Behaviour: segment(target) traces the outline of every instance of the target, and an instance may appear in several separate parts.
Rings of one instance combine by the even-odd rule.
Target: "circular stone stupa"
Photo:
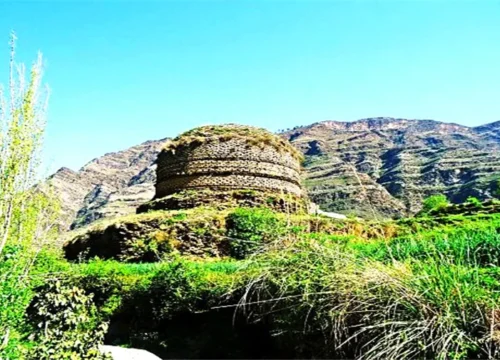
[[[280,211],[295,212],[305,209],[304,194],[300,182],[300,174],[302,154],[284,139],[260,128],[231,124],[199,127],[187,132],[168,142],[157,158],[157,176],[155,198],[138,209],[138,213],[153,210],[169,210],[195,207],[204,205],[259,206],[264,205]]]

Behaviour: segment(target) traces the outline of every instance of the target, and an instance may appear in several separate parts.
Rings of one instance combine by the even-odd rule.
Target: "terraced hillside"
[[[435,193],[444,193],[454,202],[463,202],[469,195],[484,199],[491,198],[497,189],[500,172],[500,122],[474,128],[428,120],[414,120],[387,118],[372,118],[351,122],[326,121],[288,131],[282,134],[307,155],[305,183],[313,200],[327,210],[354,213],[365,216],[398,215],[419,210],[423,198]]]
[[[287,131],[281,134],[305,154],[304,183],[312,198],[323,210],[332,211],[372,218],[395,217],[418,211],[423,198],[434,193],[445,193],[454,202],[461,202],[469,196],[475,196],[481,199],[491,198],[497,190],[497,182],[500,177],[500,121],[475,128],[429,120],[414,120],[387,118],[371,118],[352,122],[325,121]],[[61,195],[65,217],[63,227],[79,227],[95,220],[134,212],[137,206],[153,198],[155,177],[154,162],[163,142],[159,140],[149,142],[95,159],[77,172],[64,168],[53,175],[50,180]]]

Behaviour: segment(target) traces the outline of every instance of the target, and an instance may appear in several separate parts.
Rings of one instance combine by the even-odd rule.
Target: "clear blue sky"
[[[0,1],[0,75],[4,83],[7,66],[9,32],[14,29],[18,35],[19,61],[30,62],[40,49],[46,58],[46,81],[52,89],[45,158],[52,169],[65,165],[75,170],[95,157],[152,139],[174,136],[183,131],[201,124],[235,122],[256,125],[276,130],[328,119],[349,121],[372,116],[385,116],[434,119],[474,126],[500,119],[500,3],[496,1],[295,1],[207,1],[77,2]]]

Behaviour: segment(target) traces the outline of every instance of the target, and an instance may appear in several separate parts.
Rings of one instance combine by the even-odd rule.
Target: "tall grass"
[[[388,241],[365,243],[334,240],[328,242],[328,237],[308,238],[291,246],[261,254],[251,259],[249,265],[258,275],[251,280],[239,305],[239,310],[263,317],[272,316],[277,332],[284,343],[293,346],[300,344],[296,349],[300,356],[372,359],[438,358],[443,359],[494,358],[498,355],[499,323],[499,283],[496,268],[500,246],[498,231],[491,223],[478,222],[475,227],[447,228]]]

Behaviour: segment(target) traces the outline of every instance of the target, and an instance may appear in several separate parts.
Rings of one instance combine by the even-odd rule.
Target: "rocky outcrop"
[[[395,217],[419,211],[423,198],[435,193],[444,193],[454,202],[462,202],[469,196],[475,196],[481,199],[490,199],[497,190],[500,173],[500,121],[477,127],[469,127],[429,120],[415,120],[388,118],[371,118],[352,122],[325,121],[283,132],[281,136],[288,140],[305,155],[304,167],[305,185],[313,201],[319,204],[324,211],[367,217]],[[106,155],[92,161],[77,172],[63,167],[49,179],[61,196],[65,219],[63,226],[79,227],[97,219],[134,212],[137,206],[153,197],[156,177],[154,161],[165,140],[161,140],[148,142],[123,151]]]

